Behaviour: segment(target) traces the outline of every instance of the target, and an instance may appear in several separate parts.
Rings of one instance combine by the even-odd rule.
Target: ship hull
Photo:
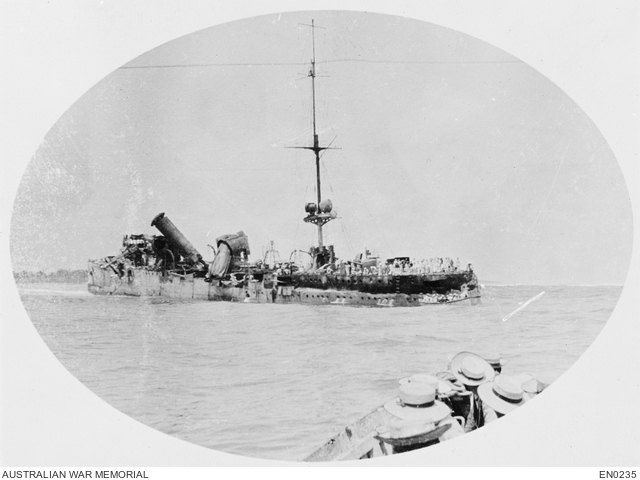
[[[477,303],[481,297],[475,275],[471,272],[419,275],[350,275],[299,274],[282,277],[269,272],[252,275],[250,279],[238,281],[220,280],[205,281],[204,277],[191,274],[181,275],[174,272],[132,267],[120,271],[89,261],[88,272],[88,291],[92,294],[159,297],[170,299],[244,302],[249,303],[291,303],[325,305],[341,305],[383,307],[405,307],[464,302]]]

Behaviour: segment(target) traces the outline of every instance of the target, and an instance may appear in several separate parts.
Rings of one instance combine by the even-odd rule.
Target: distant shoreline
[[[35,272],[31,271],[24,271],[14,272],[14,279],[17,284],[32,283],[57,283],[80,284],[87,284],[87,271],[83,269],[71,270],[60,269],[54,272],[49,272],[39,271]]]

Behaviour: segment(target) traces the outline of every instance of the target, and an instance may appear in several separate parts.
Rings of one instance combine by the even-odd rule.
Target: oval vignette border
[[[609,343],[610,337],[613,335],[618,335],[618,338],[624,338],[620,336],[620,326],[629,328],[629,324],[625,325],[625,320],[624,316],[626,312],[629,312],[629,283],[633,282],[634,287],[637,283],[637,267],[634,255],[628,276],[628,283],[619,301],[619,304],[607,325],[594,344],[587,350],[592,358],[587,359],[583,362],[582,359],[577,363],[587,363],[592,366],[598,364],[598,359],[602,359],[602,363],[606,365],[611,365],[605,359],[601,357],[611,347],[602,348],[603,343]],[[195,455],[194,461],[199,462],[206,462],[206,464],[216,463],[237,464],[247,464],[247,459],[230,458],[230,456],[217,452],[211,454],[207,453],[203,455]],[[631,175],[627,176],[630,172],[628,161],[623,161],[622,156],[617,151],[616,146],[620,144],[620,139],[619,139],[611,146],[625,175],[628,187],[631,190],[632,198],[637,195],[637,186],[633,180],[638,180]],[[437,19],[428,18],[426,13],[421,17],[416,17],[415,15],[405,14],[402,12],[389,12],[378,10],[377,13],[387,13],[400,16],[405,16],[445,26],[468,34],[476,38],[483,38],[474,33],[469,31],[463,27],[448,24],[437,21]],[[30,343],[28,350],[36,349],[40,354],[39,358],[33,361],[40,362],[49,362],[47,352],[41,352],[41,348],[45,345],[38,345],[36,341],[40,340],[35,332],[27,333],[28,342]],[[586,110],[582,104],[573,96],[571,91],[563,88],[564,92],[577,102],[580,106],[585,111],[586,115],[594,121],[607,140],[609,140],[607,133],[603,131],[598,122],[590,112]],[[25,319],[27,318],[23,310],[21,313],[19,305],[17,308],[17,314],[15,302],[10,300],[9,306],[13,307],[12,312],[12,317]],[[570,371],[578,370],[575,375],[570,376],[575,377],[588,378],[588,374],[585,374],[584,368],[578,368],[579,364],[575,364]],[[447,454],[451,452],[440,452],[444,460],[439,460],[435,463],[446,464],[455,458],[454,456]],[[95,402],[88,401],[86,406],[90,409],[97,408],[99,412],[105,408],[111,408],[104,405],[95,404]],[[431,462],[434,460],[434,456],[428,451],[423,455],[410,456],[413,458],[423,458]],[[69,379],[64,379],[65,373],[63,373],[61,378],[54,383],[61,386],[70,384]],[[501,45],[497,43],[486,40],[489,43],[510,53],[512,53],[508,48],[508,46]],[[263,13],[275,13],[275,11],[270,12],[258,12],[245,14],[244,12],[238,19],[250,16],[259,15]],[[145,434],[144,436],[145,440],[149,439],[154,442],[156,441],[163,442],[157,435],[153,434],[149,436],[150,438]],[[83,431],[83,425],[73,425],[69,424],[68,427],[79,433]],[[63,415],[64,416],[69,414],[69,412],[64,413],[64,409],[60,410],[61,402],[57,401],[55,404]],[[36,426],[27,422],[24,427],[28,429],[32,429]],[[30,371],[27,366],[28,378],[35,378],[31,376],[36,372]],[[567,381],[565,386],[576,385],[572,378],[571,381]],[[174,457],[171,461],[177,464],[182,464],[178,458]],[[527,456],[525,455],[519,457],[520,461],[526,463]],[[533,66],[524,58],[515,53],[513,54],[527,63]],[[78,386],[71,385],[70,391],[78,391]],[[540,74],[553,81],[553,76],[542,73]],[[582,461],[589,462],[590,455],[585,455]],[[109,431],[113,431],[112,426],[104,425],[105,429]],[[256,460],[256,464],[273,463],[264,461]],[[220,22],[211,22],[217,24],[226,22],[233,19],[227,19]],[[577,439],[581,430],[577,429],[575,437]],[[78,99],[86,90],[86,89],[79,92]],[[26,456],[23,458],[29,458],[29,452],[23,452]],[[101,79],[104,77],[99,74],[94,77]],[[615,328],[608,325],[611,323],[616,323]],[[126,457],[125,453],[121,451],[122,458]],[[5,279],[3,277],[3,285],[6,289]],[[193,32],[201,28],[197,27],[192,29]],[[170,41],[177,36],[173,36],[166,41]],[[53,125],[58,120],[55,120],[48,125]],[[48,380],[44,380],[44,384],[50,384]],[[598,423],[594,418],[594,423],[597,428]],[[79,397],[87,397],[81,393],[80,393]],[[134,56],[129,56],[126,61],[127,61]],[[117,442],[117,437],[112,441]],[[30,151],[34,151],[38,148],[34,148]],[[13,191],[13,185],[9,190]],[[629,395],[630,399],[635,395]],[[603,458],[601,457],[596,455],[596,458]],[[28,414],[25,411],[22,415]],[[541,6],[540,10],[545,10]],[[543,14],[548,15],[548,11]],[[624,436],[624,431],[620,433]],[[286,9],[282,8],[281,10],[285,11]],[[123,57],[128,56],[125,53]],[[71,105],[75,102],[72,102],[68,105]],[[3,204],[3,210],[6,205]],[[637,424],[637,418],[634,419]],[[51,430],[45,430],[51,433]],[[609,127],[610,131],[613,127]],[[186,450],[190,450],[189,446]],[[79,463],[83,463],[81,459]],[[534,445],[533,440],[531,445]],[[403,461],[409,459],[402,459]],[[566,27],[570,30],[570,27]],[[634,326],[637,330],[637,326]],[[536,438],[533,435],[532,438]],[[624,139],[622,141],[624,144]],[[193,447],[197,449],[198,447]]]

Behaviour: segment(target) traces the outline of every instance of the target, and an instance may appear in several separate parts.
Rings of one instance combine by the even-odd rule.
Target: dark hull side
[[[330,275],[305,273],[277,277],[274,273],[265,272],[250,279],[239,281],[214,280],[209,283],[202,277],[196,277],[192,274],[182,275],[168,271],[159,271],[141,268],[130,268],[118,273],[89,261],[88,272],[88,291],[94,294],[142,296],[158,296],[172,299],[246,302],[251,303],[291,303],[394,307],[450,303],[465,301],[474,303],[479,301],[480,293],[475,275],[469,271],[453,273],[410,275]]]

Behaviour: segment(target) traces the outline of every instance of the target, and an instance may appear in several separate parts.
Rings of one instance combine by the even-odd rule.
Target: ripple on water
[[[622,287],[562,287],[520,286],[488,287],[480,306],[439,305],[420,308],[384,309],[323,306],[237,304],[218,302],[173,302],[160,299],[94,296],[77,287],[54,288],[30,285],[19,287],[23,303],[40,335],[66,368],[104,400],[138,421],[185,441],[231,453],[262,458],[297,460],[314,450],[347,424],[354,421],[396,394],[398,379],[416,373],[435,373],[445,369],[454,354],[462,350],[498,352],[509,359],[505,373],[523,372],[557,378],[572,365],[599,334],[618,300]],[[544,290],[545,294],[503,322],[504,317]]]

